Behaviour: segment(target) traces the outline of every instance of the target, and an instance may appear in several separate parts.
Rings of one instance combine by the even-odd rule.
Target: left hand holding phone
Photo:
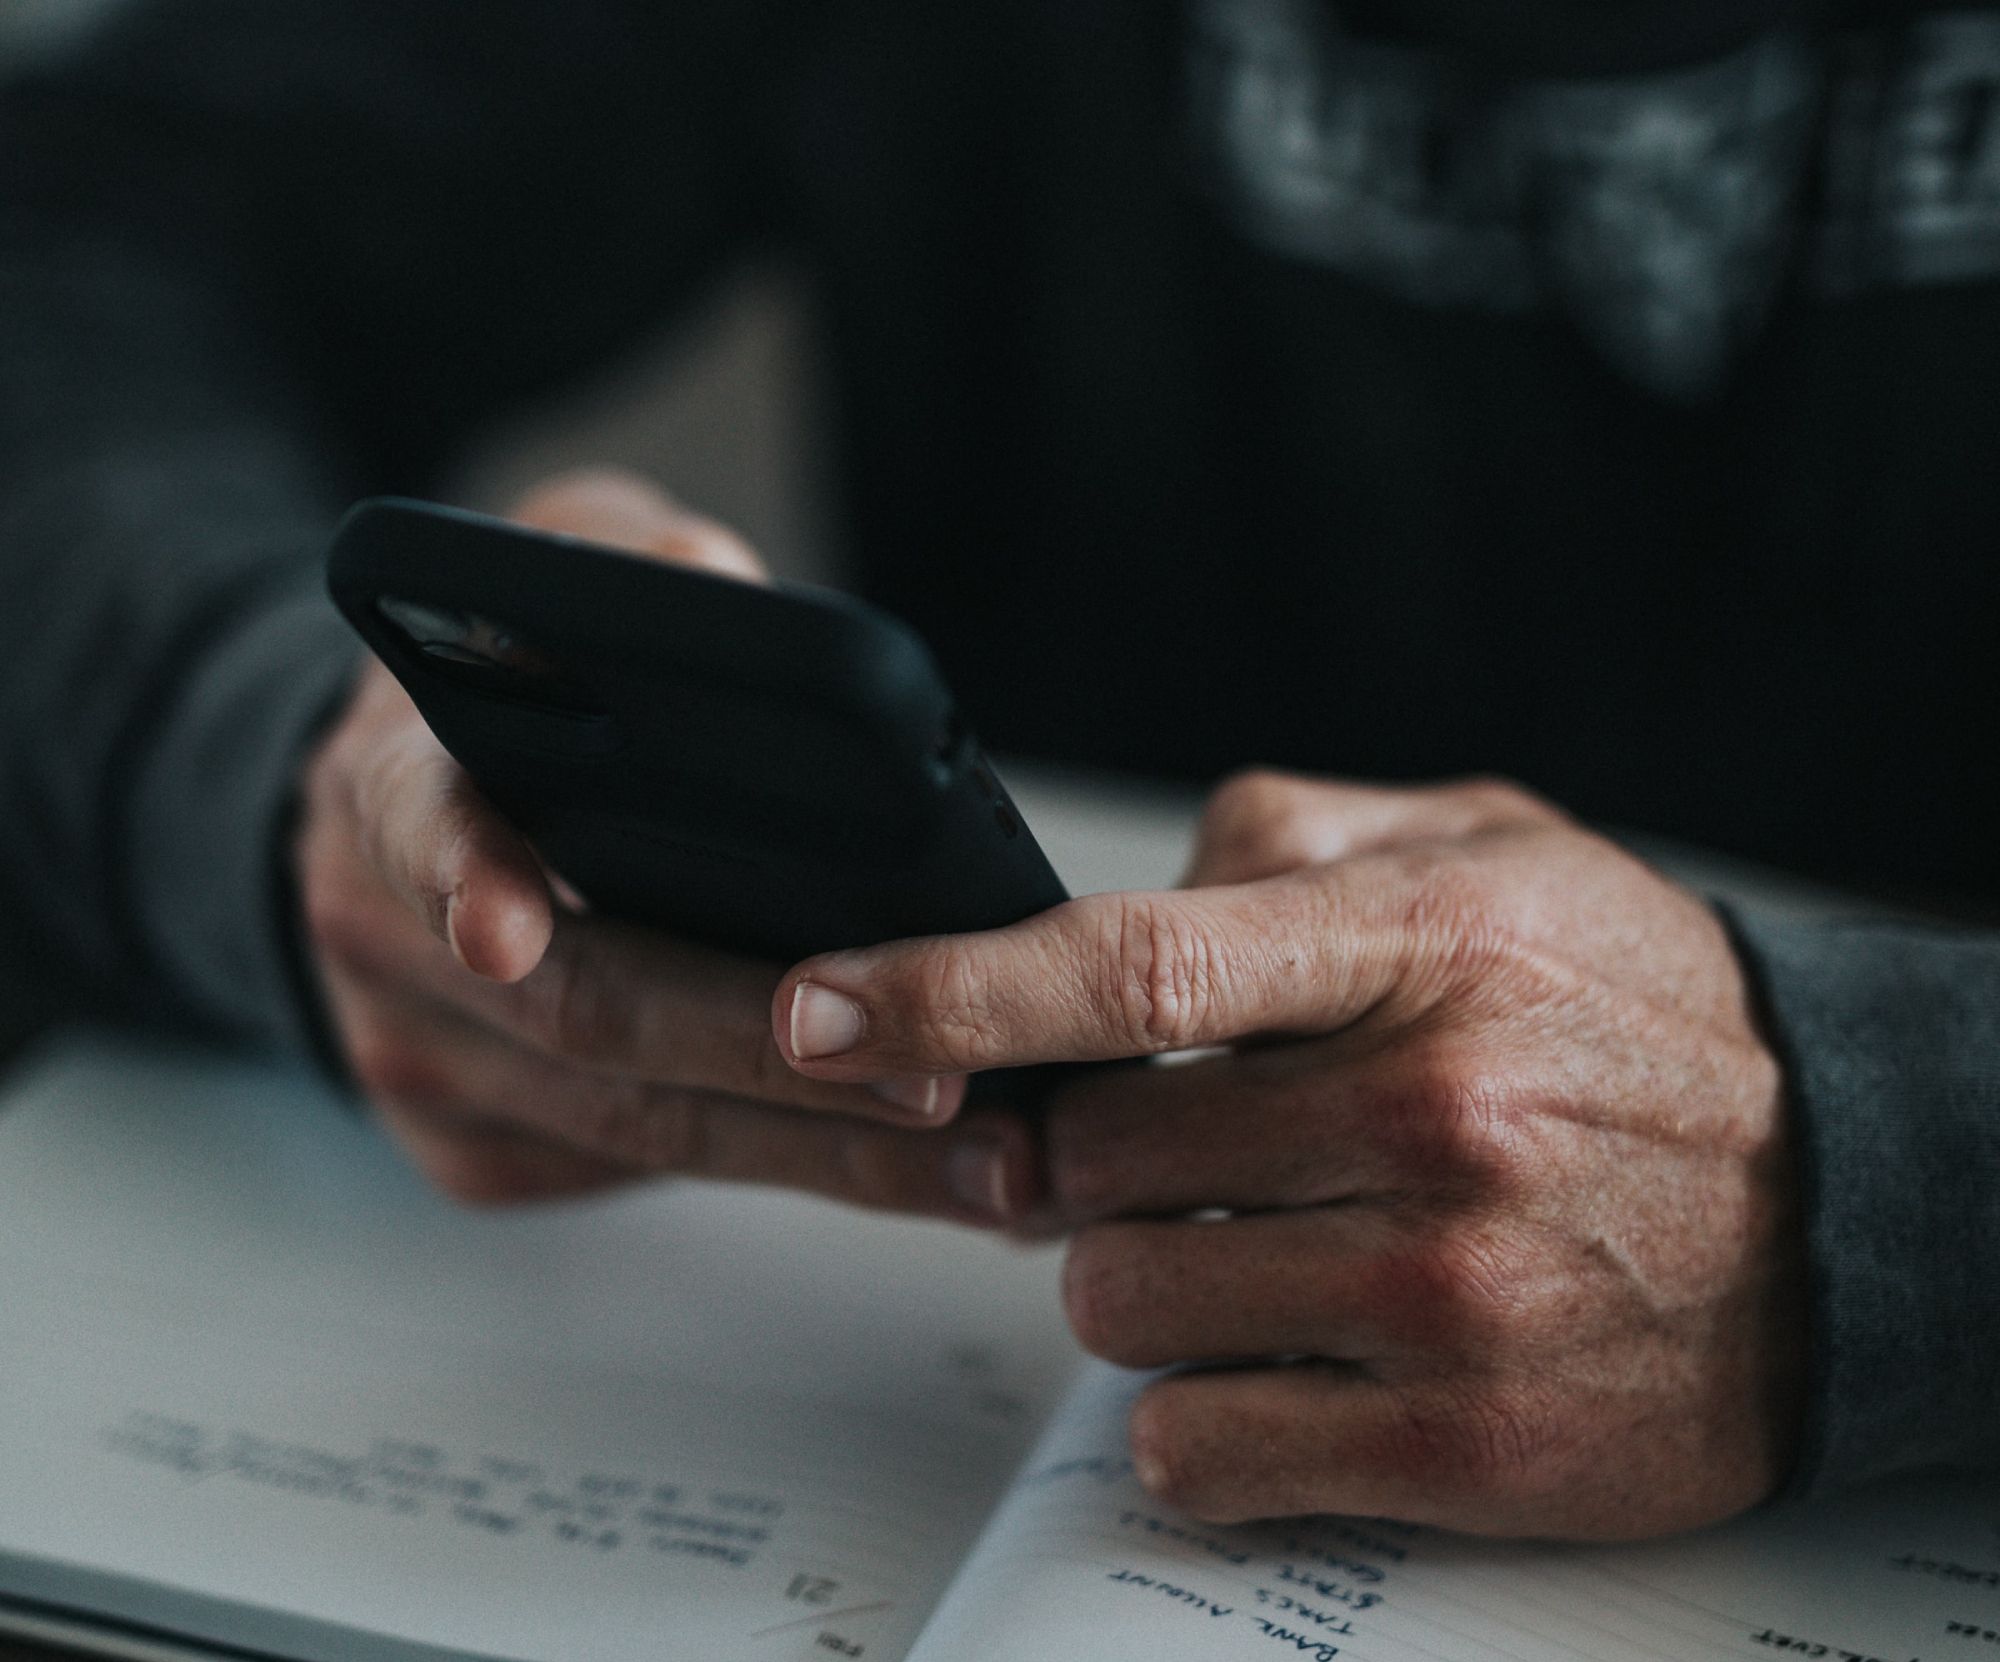
[[[859,1204],[997,1225],[1016,1221],[1032,1206],[1036,1158],[1028,1129],[1006,1114],[956,1115],[965,1093],[962,1077],[850,1084],[810,1080],[788,1066],[773,1037],[768,1011],[786,966],[733,956],[579,910],[432,735],[393,676],[371,662],[344,714],[307,763],[294,853],[309,946],[332,1023],[356,1079],[387,1127],[432,1182],[459,1199],[479,1205],[558,1197],[668,1172],[780,1184]],[[531,493],[512,514],[518,522],[753,581],[764,567],[741,540],[627,473],[593,469],[559,476]]]

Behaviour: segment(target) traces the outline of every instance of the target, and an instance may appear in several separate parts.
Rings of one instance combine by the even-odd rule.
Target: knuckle
[[[1447,787],[1481,817],[1491,821],[1528,820],[1559,820],[1563,818],[1559,810],[1541,796],[1517,782],[1497,775],[1477,775]]]
[[[1123,896],[1099,947],[1109,962],[1098,982],[1105,990],[1107,1024],[1137,1054],[1177,1050],[1201,1042],[1218,999],[1220,968],[1213,943],[1182,906],[1141,895]]]
[[[1324,842],[1312,788],[1295,778],[1270,770],[1253,770],[1232,776],[1214,791],[1203,814],[1200,836],[1202,844],[1232,867],[1255,873],[1315,863]]]
[[[1507,1186],[1505,1180],[1515,1164],[1511,1122],[1511,1092],[1499,1079],[1481,1072],[1454,1068],[1447,1071],[1430,1086],[1431,1152],[1437,1178],[1458,1189],[1489,1193]]]
[[[1482,1380],[1454,1389],[1401,1397],[1375,1453],[1392,1472],[1413,1486],[1491,1501],[1532,1493],[1555,1444],[1552,1421],[1530,1394]]]
[[[1147,1308],[1145,1268],[1121,1231],[1096,1229],[1083,1231],[1072,1241],[1063,1271],[1062,1296],[1065,1315],[1079,1343],[1092,1354],[1114,1362],[1136,1357],[1140,1347],[1135,1342],[1145,1332]]]
[[[1376,1268],[1374,1291],[1377,1320],[1403,1342],[1425,1352],[1461,1359],[1489,1356],[1504,1346],[1518,1300],[1517,1274],[1503,1245],[1474,1231],[1446,1229],[1385,1256]]]
[[[1393,1168],[1405,1174],[1414,1188],[1430,1196],[1487,1196],[1504,1188],[1517,1160],[1513,1123],[1517,1117],[1512,1082],[1501,1073],[1474,1059],[1461,1058],[1437,1047],[1427,1047],[1416,1056],[1403,1059],[1394,1079],[1365,1092],[1370,1138]]]
[[[1575,978],[1533,938],[1536,896],[1516,891],[1509,874],[1490,865],[1477,853],[1460,848],[1441,853],[1425,852],[1413,861],[1398,921],[1428,992],[1485,1008],[1560,997]]]
[[[1499,949],[1510,932],[1491,879],[1478,862],[1457,849],[1442,853],[1427,850],[1409,858],[1410,876],[1402,901],[1402,923],[1411,938],[1436,943],[1442,959],[1453,963],[1471,959],[1476,962]]]
[[[1225,779],[1212,793],[1204,818],[1215,829],[1224,831],[1256,828],[1284,818],[1296,810],[1302,788],[1297,780],[1271,769],[1248,769]]]

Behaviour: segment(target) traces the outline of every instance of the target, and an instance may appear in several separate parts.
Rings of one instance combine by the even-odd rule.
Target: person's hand
[[[295,854],[307,938],[330,1019],[356,1081],[421,1170],[453,1196],[484,1204],[573,1193],[652,1173],[675,1172],[788,1184],[860,1203],[993,1223],[1024,1201],[1034,1168],[1028,1135],[1016,1120],[978,1114],[940,1135],[963,1099],[963,1081],[946,1077],[883,1089],[808,1080],[786,1066],[768,1031],[767,1010],[783,966],[748,961],[580,912],[436,741],[399,685],[378,663],[369,665],[347,711],[308,763]],[[552,481],[516,510],[519,521],[753,580],[763,569],[742,542],[629,476],[596,470]]]
[[[1780,1079],[1725,932],[1699,901],[1527,794],[1496,783],[1385,791],[1256,775],[1226,786],[1208,811],[1187,892],[1091,896],[1007,930],[829,955],[793,969],[776,991],[773,1032],[802,1076],[831,1083],[918,1079],[995,1066],[1234,1047],[1178,1066],[1112,1070],[1069,1089],[1046,1122],[1051,1215],[1080,1225],[1066,1268],[1067,1313],[1090,1350],[1131,1367],[1221,1361],[1152,1384],[1130,1428],[1136,1471],[1158,1496],[1214,1522],[1322,1511],[1380,1515],[1486,1533],[1608,1538],[1658,1534],[1720,1519],[1764,1499],[1786,1475],[1801,1393],[1802,1269]]]

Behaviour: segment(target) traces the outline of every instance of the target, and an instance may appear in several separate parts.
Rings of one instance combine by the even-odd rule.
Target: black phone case
[[[750,585],[428,504],[382,499],[359,504],[340,525],[328,562],[329,589],[344,614],[402,683],[439,739],[542,856],[597,909],[729,949],[785,961],[906,936],[988,929],[1017,921],[1066,899],[1062,885],[962,722],[925,646],[908,627],[879,610],[828,590]]]

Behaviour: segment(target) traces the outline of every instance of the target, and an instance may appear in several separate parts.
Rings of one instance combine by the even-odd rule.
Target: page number
[[[793,1577],[787,1589],[786,1598],[817,1607],[824,1606],[831,1603],[841,1584],[836,1580],[807,1574],[800,1574]]]

